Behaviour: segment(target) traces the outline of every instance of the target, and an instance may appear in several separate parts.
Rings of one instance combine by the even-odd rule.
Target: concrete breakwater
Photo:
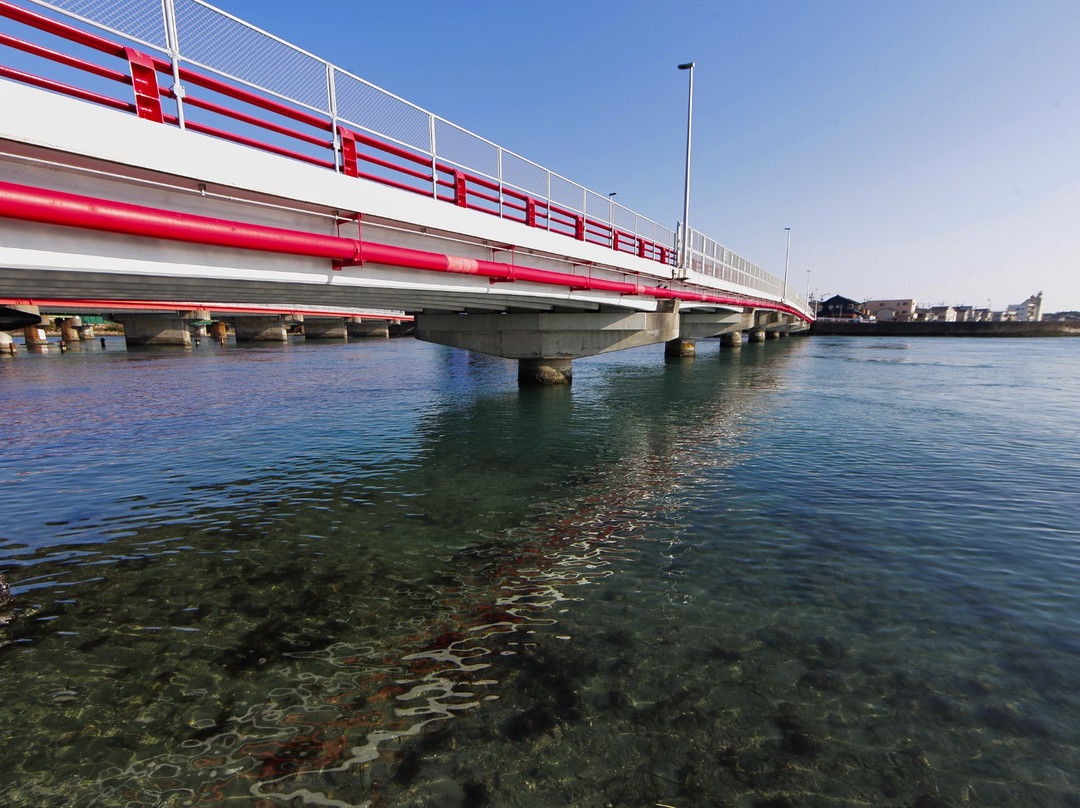
[[[1036,337],[1080,336],[1080,321],[998,322],[896,322],[882,321],[872,322],[849,320],[816,320],[811,327],[810,334],[837,336],[945,336],[968,337]]]

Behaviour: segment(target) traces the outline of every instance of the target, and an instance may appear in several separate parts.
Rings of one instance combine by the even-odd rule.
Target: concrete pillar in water
[[[779,331],[772,330],[764,332],[767,339],[778,339],[780,335]]]
[[[236,317],[233,321],[237,341],[277,341],[282,342],[287,341],[287,332],[283,315],[270,315],[268,316],[254,316]]]
[[[47,337],[44,329],[37,326],[30,326],[23,329],[24,340],[27,346],[38,346],[47,344]]]
[[[15,354],[15,344],[11,335],[4,331],[0,331],[0,354]]]
[[[737,330],[723,334],[720,339],[722,346],[728,346],[732,348],[741,348],[743,341],[743,333]]]
[[[543,359],[519,359],[518,378],[520,386],[540,386],[570,384],[572,380],[572,359],[541,358]]]
[[[389,321],[384,319],[371,319],[365,320],[361,317],[351,317],[347,323],[347,330],[349,338],[364,338],[368,337],[383,338],[389,338]]]
[[[79,340],[93,340],[95,337],[94,329],[92,325],[81,325],[76,328]]]
[[[310,339],[324,339],[345,340],[348,336],[346,321],[344,317],[319,317],[305,314],[304,322],[305,338]]]
[[[133,315],[129,314],[113,315],[123,326],[126,345],[166,345],[191,346],[191,336],[185,320],[174,315],[156,314]]]
[[[696,348],[694,340],[681,337],[677,337],[665,343],[665,356],[670,357],[679,357],[683,358],[695,356]]]
[[[759,330],[755,329],[750,331],[748,337],[748,342],[755,343],[764,342],[766,338],[766,332],[763,330]]]
[[[78,342],[80,338],[78,333],[77,326],[82,322],[77,318],[58,318],[55,322],[60,326],[61,339],[69,343]]]
[[[211,325],[211,337],[216,341],[223,344],[227,341],[227,325],[224,321],[216,320]]]

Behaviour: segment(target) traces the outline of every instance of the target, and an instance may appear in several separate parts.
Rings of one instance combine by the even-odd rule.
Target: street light
[[[810,287],[810,280],[811,270],[806,270],[807,278],[806,296],[806,300],[809,301]]]
[[[791,227],[785,227],[784,229],[787,233],[787,247],[785,261],[785,270],[781,303],[783,303],[786,297],[788,282],[788,273],[790,253],[791,231]]]
[[[689,237],[688,224],[690,193],[691,141],[692,125],[693,87],[693,70],[695,66],[694,62],[677,65],[679,70],[689,70],[688,108],[684,194],[684,204],[682,228],[680,243],[680,257],[679,262],[683,277],[686,277],[686,269],[688,261],[688,241]]]

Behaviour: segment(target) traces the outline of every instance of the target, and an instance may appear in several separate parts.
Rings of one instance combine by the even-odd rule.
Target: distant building
[[[1042,303],[1042,291],[1030,297],[1022,303],[1009,305],[1005,315],[1005,319],[1026,322],[1036,322],[1042,319],[1041,307]]]
[[[955,320],[958,322],[972,322],[976,320],[975,314],[976,310],[973,306],[955,306]]]
[[[915,299],[895,299],[891,300],[868,300],[863,305],[870,315],[880,321],[887,321],[908,322],[914,319],[917,307]]]
[[[957,321],[957,313],[955,308],[951,306],[935,306],[928,309],[925,319],[929,321],[940,322],[953,322]]]
[[[817,316],[825,318],[847,318],[852,319],[868,315],[865,305],[857,301],[838,295],[834,296],[819,303]]]

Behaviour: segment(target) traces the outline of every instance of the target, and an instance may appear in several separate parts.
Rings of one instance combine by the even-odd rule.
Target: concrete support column
[[[38,325],[25,326],[22,330],[26,346],[44,345],[47,341],[44,330]],[[38,306],[22,305],[14,305],[9,308],[29,314],[40,316],[40,311]],[[41,325],[46,324],[43,318]]]
[[[791,335],[788,332],[784,331],[779,331],[778,333],[777,331],[778,337],[778,338],[785,339],[783,338],[787,338]]]
[[[683,358],[696,356],[696,346],[694,340],[681,337],[677,337],[665,343],[665,356],[670,357],[679,357]]]
[[[236,317],[233,321],[237,341],[287,341],[287,332],[283,315],[270,315],[268,316],[254,316]]]
[[[347,323],[347,333],[350,338],[365,338],[369,337],[382,338],[389,338],[389,321],[384,319],[371,319],[365,320],[360,317],[351,317]]]
[[[771,331],[766,331],[765,333],[766,339],[778,339],[780,335],[780,332],[773,330]]]
[[[142,315],[121,314],[113,316],[123,325],[126,345],[167,345],[190,346],[191,338],[186,321],[173,315],[146,314]]]
[[[216,320],[211,324],[211,338],[222,344],[226,343],[227,337],[227,325],[224,321]]]
[[[47,342],[47,337],[43,328],[36,326],[28,326],[23,329],[23,333],[26,345],[31,346],[45,345]]]
[[[519,359],[518,379],[521,386],[541,386],[570,384],[572,380],[572,359],[544,358],[542,359]]]
[[[80,318],[60,318],[55,321],[60,326],[61,339],[69,343],[78,342],[80,338],[78,333],[77,326],[82,324]]]
[[[348,336],[346,321],[344,317],[318,317],[306,314],[304,321],[305,338],[310,339],[326,339],[345,340]]]
[[[743,343],[743,333],[740,331],[732,331],[721,335],[721,345],[733,348],[741,348]]]
[[[79,340],[93,340],[95,337],[94,329],[92,325],[81,325],[76,328]]]
[[[0,355],[5,354],[14,354],[16,350],[14,341],[10,334],[5,331],[0,331]]]
[[[763,329],[761,330],[756,329],[750,331],[748,335],[748,342],[755,343],[765,342],[766,337],[766,333]]]

